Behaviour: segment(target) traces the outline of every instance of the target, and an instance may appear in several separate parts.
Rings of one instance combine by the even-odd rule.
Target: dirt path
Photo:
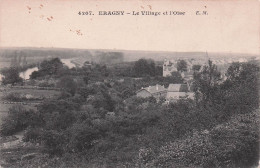
[[[0,159],[0,168],[4,168],[1,166],[3,166],[7,163],[5,161],[1,155],[5,154],[4,153],[2,150],[14,148],[18,146],[22,141],[23,135],[24,133],[22,132],[20,132],[18,133],[13,136],[5,137],[4,139],[2,136],[0,146],[0,153],[1,151],[0,156],[1,156]]]
[[[0,149],[3,149],[12,148],[16,146],[21,142],[22,142],[23,134],[23,132],[19,132],[21,133],[17,133],[16,135],[13,135],[17,138],[15,140],[6,142],[0,145]]]

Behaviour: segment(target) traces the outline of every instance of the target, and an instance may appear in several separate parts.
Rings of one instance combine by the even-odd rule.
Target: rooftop
[[[188,92],[189,90],[187,84],[170,84],[168,88],[168,92]]]
[[[150,87],[143,88],[136,92],[140,92],[139,91],[144,89],[145,90],[151,93],[152,94],[153,93],[165,91],[167,90],[164,86],[160,85],[156,84],[158,85],[152,86],[148,86]]]

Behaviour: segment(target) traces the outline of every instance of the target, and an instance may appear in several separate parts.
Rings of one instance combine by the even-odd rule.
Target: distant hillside
[[[81,63],[81,65],[86,61],[99,63],[104,64],[109,64],[120,63],[124,61],[124,55],[122,52],[114,51],[93,50],[79,49],[70,49],[50,48],[0,48],[0,66],[1,68],[10,66],[10,63],[14,60],[24,60],[26,59],[27,64],[40,62],[43,60],[57,57],[61,59],[73,59],[74,62],[80,65]]]
[[[12,59],[23,59],[25,56],[28,63],[33,63],[41,61],[45,59],[57,57],[64,59],[71,58],[76,62],[83,63],[86,61],[90,61],[98,63],[106,64],[110,64],[135,61],[141,58],[148,58],[152,59],[156,61],[162,61],[165,59],[191,58],[200,59],[228,59],[239,58],[248,57],[246,58],[253,57],[259,57],[255,55],[236,53],[217,53],[195,52],[176,52],[154,51],[149,51],[115,50],[105,50],[83,49],[74,49],[52,48],[0,48],[0,68],[8,66]]]
[[[1,57],[18,56],[37,57],[54,57],[67,58],[71,58],[74,56],[91,56],[91,53],[87,50],[69,49],[51,48],[0,48],[0,55]]]

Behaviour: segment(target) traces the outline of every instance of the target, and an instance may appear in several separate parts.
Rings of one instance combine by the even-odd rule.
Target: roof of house
[[[165,86],[160,85],[156,84],[158,85],[152,86],[148,86],[150,87],[143,88],[137,91],[138,92],[142,90],[145,90],[151,93],[152,94],[158,92],[166,91],[167,89],[163,87]]]
[[[189,90],[187,84],[170,84],[168,88],[168,92],[188,92]]]

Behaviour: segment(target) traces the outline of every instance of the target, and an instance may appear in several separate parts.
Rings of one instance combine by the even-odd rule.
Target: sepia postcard
[[[16,1],[0,0],[0,168],[83,168],[202,168],[226,167],[235,168],[260,168],[259,141],[259,115],[260,57],[260,0],[254,0],[126,0],[22,0]]]

